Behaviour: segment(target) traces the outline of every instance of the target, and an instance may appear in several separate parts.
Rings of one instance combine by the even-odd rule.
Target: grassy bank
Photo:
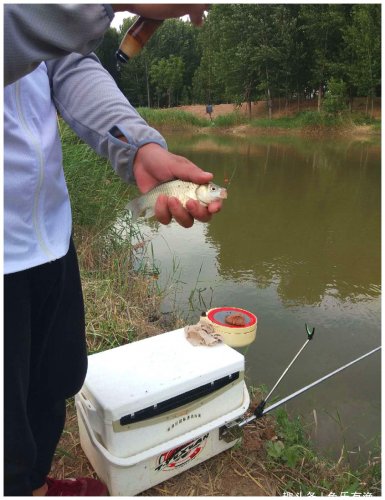
[[[241,125],[247,126],[251,132],[255,129],[268,129],[273,131],[280,129],[288,131],[292,130],[313,131],[316,129],[323,132],[339,130],[346,132],[354,130],[354,128],[365,126],[369,127],[373,133],[379,133],[381,126],[381,121],[377,119],[371,118],[362,113],[342,113],[338,115],[333,115],[323,112],[319,113],[316,111],[305,111],[287,116],[275,117],[273,119],[263,118],[255,118],[250,120],[244,113],[235,111],[222,115],[214,116],[212,121],[208,118],[203,118],[191,112],[175,109],[161,109],[139,108],[138,110],[145,120],[155,127],[167,127],[173,129],[204,128],[209,128],[212,130],[220,130],[239,127]],[[197,109],[201,110],[202,106]]]
[[[88,348],[91,353],[111,348],[145,336],[148,327],[151,333],[155,333],[157,322],[160,318],[159,305],[162,295],[154,278],[156,272],[151,263],[134,261],[132,244],[141,249],[145,244],[139,232],[129,224],[127,213],[124,209],[130,193],[134,192],[132,187],[125,185],[113,171],[109,163],[94,153],[88,146],[78,139],[66,125],[61,122],[61,131],[65,174],[71,200],[73,217],[73,236],[77,247],[85,298]],[[115,224],[119,217],[121,223]]]
[[[159,289],[156,278],[158,272],[152,261],[141,260],[140,250],[147,244],[135,227],[130,225],[124,211],[129,189],[113,174],[110,166],[76,138],[65,126],[61,124],[66,176],[74,212],[74,237],[78,250],[85,297],[87,342],[90,352],[98,352],[181,326],[184,321],[176,316],[166,318],[160,312],[160,303],[167,290]],[[306,429],[300,419],[289,419],[285,411],[281,409],[274,417],[270,415],[245,426],[243,439],[240,445],[205,462],[143,493],[142,496],[235,496],[326,495],[357,494],[380,495],[380,467],[379,450],[374,450],[367,463],[359,468],[352,468],[343,449],[340,460],[333,462],[318,456],[307,436]],[[55,456],[54,473],[57,477],[70,477],[94,474],[80,447],[73,401],[68,404],[68,417],[65,431]],[[250,389],[252,396],[252,409],[262,397],[261,389]]]
[[[138,111],[147,122],[153,126],[167,126],[172,128],[181,129],[196,127],[202,127],[202,128],[210,126],[210,122],[206,119],[198,117],[191,113],[182,110],[166,109],[144,108],[137,108]]]

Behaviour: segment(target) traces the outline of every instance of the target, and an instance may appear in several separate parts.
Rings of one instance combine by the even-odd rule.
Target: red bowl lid
[[[209,311],[206,317],[212,322],[219,325],[225,326],[229,328],[241,328],[250,327],[256,324],[258,318],[248,311],[239,308],[233,307],[221,307],[219,308],[215,308]],[[228,324],[225,320],[227,316],[231,315],[233,314],[238,314],[242,316],[245,321],[245,325],[241,326]]]

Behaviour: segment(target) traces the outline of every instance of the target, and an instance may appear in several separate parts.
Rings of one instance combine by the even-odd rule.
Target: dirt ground
[[[182,110],[193,114],[201,118],[208,118],[208,114],[206,112],[206,105],[194,105],[178,106],[176,109]],[[212,116],[213,118],[224,115],[229,114],[235,111],[235,108],[233,104],[219,104],[213,106],[213,111]]]
[[[273,100],[272,116],[276,118],[283,116],[292,115],[299,111],[312,110],[317,110],[317,99],[310,101],[302,101],[298,106],[298,102],[292,102],[286,105],[284,101]],[[206,111],[206,105],[201,105],[196,105],[180,106],[174,109],[184,110],[193,114],[201,118],[210,118]],[[267,109],[265,101],[252,102],[251,111],[251,118],[263,118],[267,117]],[[232,104],[217,104],[213,106],[212,118],[213,118],[234,112],[237,108]],[[365,112],[366,108],[366,98],[357,98],[353,100],[353,111],[361,112]],[[376,97],[374,104],[374,109],[373,116],[377,119],[381,117],[381,99]],[[249,112],[247,103],[243,103],[238,111],[248,116]]]
[[[221,104],[213,105],[213,109],[212,118],[232,113],[232,112],[237,111],[245,115],[249,116],[249,109],[247,103],[243,103],[240,107],[237,107],[233,104]],[[286,106],[282,103],[277,102],[273,102],[272,114],[275,118],[286,115],[291,115],[299,111],[297,103],[291,103]],[[263,118],[267,117],[267,109],[265,101],[252,102],[251,109],[251,118]],[[178,109],[186,111],[196,115],[202,118],[208,118],[205,105],[190,105],[188,106],[181,106],[173,109]],[[317,105],[316,101],[309,101],[301,104],[299,109],[302,111],[309,109],[316,109]]]

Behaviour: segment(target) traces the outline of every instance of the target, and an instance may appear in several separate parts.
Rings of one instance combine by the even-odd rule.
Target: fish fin
[[[131,213],[131,218],[132,222],[136,222],[137,219],[141,216],[142,216],[146,219],[151,217],[155,215],[155,211],[153,207],[144,207],[142,201],[142,197],[139,197],[129,202],[126,207]]]
[[[136,221],[141,214],[142,210],[140,200],[140,198],[136,198],[128,203],[126,207],[126,209],[130,211],[131,213],[131,218],[132,222],[136,222]]]
[[[143,218],[144,217],[146,219],[151,217],[155,215],[155,211],[153,207],[149,207],[145,210]]]

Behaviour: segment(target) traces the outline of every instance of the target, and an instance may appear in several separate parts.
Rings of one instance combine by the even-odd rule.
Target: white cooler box
[[[233,438],[222,439],[222,430],[226,424],[242,416],[249,407],[249,396],[244,380],[244,356],[223,343],[212,346],[192,346],[185,338],[184,329],[180,329],[89,356],[88,373],[82,389],[75,397],[82,448],[101,480],[105,482],[112,496],[132,496],[153,486],[233,446],[239,439]]]

